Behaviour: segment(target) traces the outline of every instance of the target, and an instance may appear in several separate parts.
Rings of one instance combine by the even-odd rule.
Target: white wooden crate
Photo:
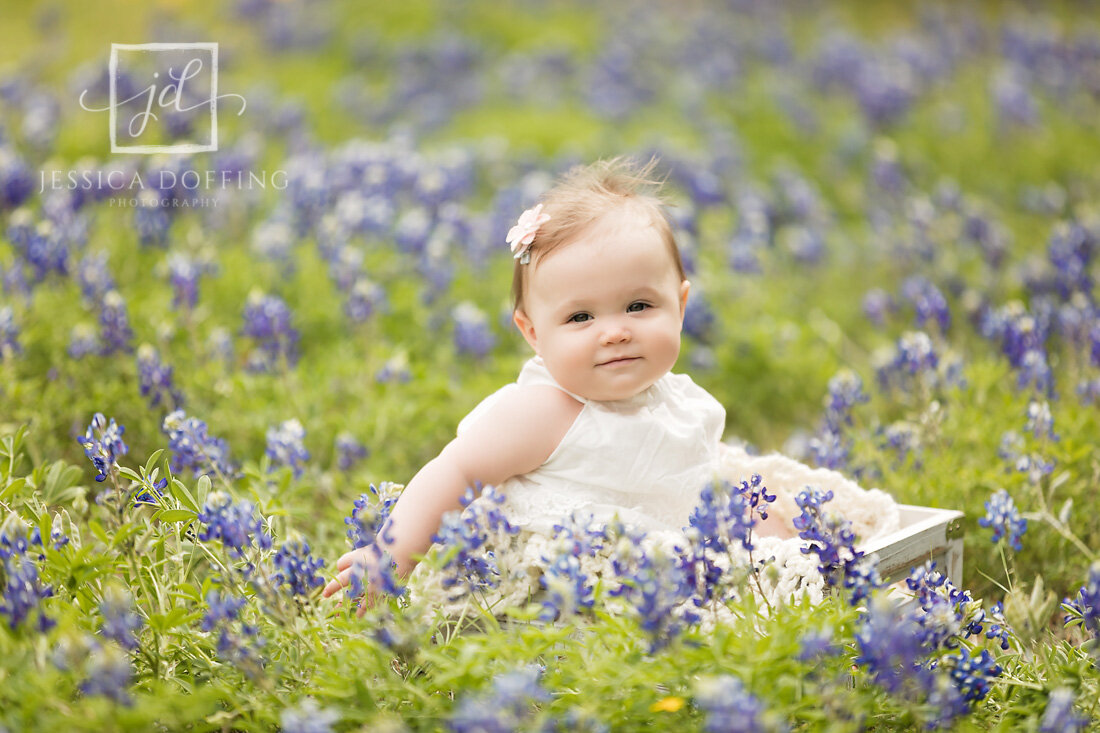
[[[962,588],[963,548],[961,519],[965,515],[960,511],[910,505],[899,505],[901,528],[895,532],[869,541],[859,546],[867,555],[878,555],[878,569],[883,581],[894,582],[904,578],[912,568],[931,560],[937,563],[937,569],[946,574],[956,586]]]

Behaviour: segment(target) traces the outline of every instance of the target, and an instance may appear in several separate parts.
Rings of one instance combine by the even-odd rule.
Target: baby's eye
[[[627,311],[630,312],[639,312],[651,306],[647,303],[643,302],[636,302],[629,305]]]
[[[586,313],[578,313],[571,316],[568,320],[568,322],[581,323],[590,320],[591,316]]]

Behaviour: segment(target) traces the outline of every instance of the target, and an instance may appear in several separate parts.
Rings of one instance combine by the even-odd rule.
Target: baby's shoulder
[[[468,429],[490,430],[497,432],[517,429],[525,432],[535,426],[551,435],[558,432],[564,433],[572,424],[583,408],[583,404],[556,387],[543,384],[528,384],[522,385],[513,383],[506,386],[488,397],[459,424],[458,434],[465,433]]]
[[[549,421],[550,425],[563,421],[572,422],[583,409],[584,404],[562,390],[550,385],[542,384],[533,384],[521,385],[517,384],[514,389],[506,391],[495,406],[499,415],[513,414],[527,421]]]

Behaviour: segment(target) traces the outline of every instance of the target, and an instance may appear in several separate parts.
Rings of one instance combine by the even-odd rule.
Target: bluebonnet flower
[[[35,224],[29,212],[21,208],[12,214],[7,236],[18,253],[20,253],[33,270],[33,282],[38,283],[54,272],[63,275],[68,275],[71,256],[68,243],[61,229],[48,220],[41,221]]]
[[[284,364],[290,368],[297,364],[299,332],[291,326],[291,313],[285,302],[278,297],[253,291],[249,296],[245,306],[243,335],[253,338],[259,350],[253,354],[250,363],[250,369],[254,371],[274,371]]]
[[[1001,337],[1003,351],[1014,368],[1019,368],[1024,365],[1025,358],[1030,352],[1042,355],[1045,362],[1046,344],[1048,333],[1047,325],[1030,313],[1019,313],[1011,310],[1006,313]]]
[[[133,333],[130,327],[125,302],[117,290],[111,290],[104,295],[100,305],[99,318],[101,346],[101,354],[108,355],[118,351],[130,352],[132,348]]]
[[[236,597],[213,590],[206,595],[207,608],[200,627],[203,632],[218,632],[218,637],[216,646],[219,657],[235,666],[249,676],[255,679],[262,675],[264,662],[259,653],[265,640],[259,636],[257,627],[241,622],[239,635],[233,629],[233,621],[238,620],[240,613],[246,602],[244,598]]]
[[[1051,397],[1055,395],[1053,373],[1049,365],[1044,351],[1037,349],[1033,349],[1026,352],[1021,359],[1017,380],[1017,389],[1031,387],[1037,392]]]
[[[732,542],[738,542],[747,550],[752,548],[750,537],[752,528],[755,522],[744,494],[727,481],[719,483],[709,482],[700,493],[700,499],[689,518],[689,526],[697,531],[701,546],[725,553]],[[754,481],[759,484],[760,477],[756,474]]]
[[[96,644],[91,651],[86,669],[86,678],[79,686],[84,695],[102,695],[124,705],[131,703],[127,690],[133,676],[133,667],[128,655],[111,645],[103,646]]]
[[[610,591],[611,596],[622,597],[650,641],[650,652],[655,652],[671,643],[685,627],[697,623],[701,617],[691,607],[687,603],[696,599],[697,588],[693,563],[682,555],[679,549],[668,551],[643,544],[645,533],[633,534],[623,526],[611,529],[611,537],[619,537],[613,544],[612,566],[620,586]]]
[[[302,464],[310,459],[310,455],[304,446],[305,431],[298,419],[291,419],[267,430],[266,437],[267,442],[266,455],[272,460],[272,468],[287,466],[291,468],[295,477],[299,477],[303,470]]]
[[[494,551],[484,549],[492,536],[499,537],[517,534],[519,529],[511,524],[498,508],[504,501],[504,495],[491,486],[485,487],[475,504],[475,490],[468,488],[461,500],[464,512],[453,511],[444,514],[439,528],[431,540],[439,544],[444,558],[442,586],[446,590],[452,590],[452,596],[456,598],[498,586],[500,574]]]
[[[339,722],[341,715],[335,710],[321,708],[313,698],[305,698],[297,706],[285,708],[281,714],[280,721],[280,728],[283,733],[331,733],[333,724]]]
[[[693,288],[688,299],[684,314],[683,329],[688,336],[705,343],[709,341],[715,324],[715,315],[703,292],[697,288]]]
[[[1012,632],[1006,628],[1000,610],[996,606],[988,616],[981,605],[973,599],[968,591],[960,590],[943,574],[937,571],[935,562],[926,562],[923,566],[914,567],[906,579],[906,585],[915,595],[920,611],[912,616],[921,627],[920,641],[929,653],[944,648],[954,648],[958,646],[957,638],[969,638],[980,634],[984,631],[987,639],[999,639],[1002,648],[1007,650]]]
[[[1034,97],[1020,76],[1009,67],[1000,69],[990,83],[991,92],[998,114],[999,123],[1008,127],[1017,126],[1031,127],[1038,123],[1038,110]]]
[[[798,263],[815,264],[821,261],[825,253],[825,242],[822,230],[806,226],[789,226],[781,230],[780,242],[793,256]]]
[[[920,434],[915,426],[905,421],[898,421],[887,426],[883,432],[884,447],[888,447],[896,452],[899,462],[904,462],[911,453],[918,453],[920,448]]]
[[[156,506],[161,505],[159,500],[163,495],[163,489],[167,487],[168,479],[166,477],[154,482],[145,481],[140,484],[136,484],[136,491],[133,499],[135,504],[148,504]]]
[[[121,438],[125,428],[117,424],[112,417],[109,423],[102,413],[95,413],[83,437],[77,439],[84,449],[86,455],[93,463],[97,471],[96,481],[101,482],[118,467],[117,459],[128,452],[128,448]]]
[[[804,633],[800,639],[800,647],[798,659],[802,661],[808,661],[832,654],[840,650],[841,645],[835,641],[832,629],[827,627],[820,629],[812,629]]]
[[[1084,730],[1090,721],[1086,716],[1077,714],[1074,708],[1075,695],[1070,688],[1059,688],[1051,691],[1040,724],[1039,733],[1073,733]]]
[[[1063,299],[1069,299],[1076,294],[1091,294],[1093,285],[1090,269],[1092,258],[1097,246],[1096,238],[1089,230],[1075,222],[1060,222],[1054,227],[1048,247],[1048,257],[1054,269],[1054,285]]]
[[[459,354],[468,354],[479,359],[483,358],[489,354],[496,342],[496,337],[489,327],[489,320],[485,313],[470,302],[463,302],[455,307],[452,314],[454,321],[454,345]]]
[[[197,518],[204,526],[198,535],[198,539],[205,542],[215,539],[220,540],[225,548],[236,558],[244,558],[246,552],[255,546],[262,550],[271,549],[273,540],[265,525],[263,518],[259,516],[254,505],[247,501],[234,502],[230,496],[220,491],[214,491],[209,494],[203,507]]]
[[[171,216],[168,210],[160,205],[160,201],[156,193],[149,188],[141,192],[139,199],[139,204],[134,211],[134,227],[137,232],[139,242],[142,247],[163,247],[167,245],[168,231],[172,222]]]
[[[823,424],[817,435],[810,439],[810,452],[818,466],[834,469],[841,469],[847,466],[852,444],[852,440],[845,434],[845,427],[852,424],[851,410],[857,405],[866,402],[870,399],[863,390],[863,380],[854,372],[848,369],[842,369],[829,381],[827,394],[825,400],[825,412]]]
[[[352,513],[343,521],[348,525],[347,536],[354,549],[369,547],[373,557],[370,580],[383,591],[395,596],[402,596],[406,589],[395,573],[396,566],[388,552],[383,549],[384,545],[392,543],[394,539],[390,533],[389,515],[398,498],[403,486],[389,482],[383,482],[377,487],[370,485],[370,494],[361,494],[354,502]],[[357,597],[365,591],[363,581],[368,568],[357,561],[353,566],[353,571],[348,588],[350,597]]]
[[[124,593],[116,593],[105,598],[100,604],[99,609],[103,619],[100,630],[103,636],[114,641],[125,649],[134,650],[138,648],[139,644],[136,633],[144,624],[142,618],[133,610],[131,597]]]
[[[833,499],[832,491],[823,491],[813,486],[808,486],[794,499],[802,514],[793,520],[794,527],[799,530],[799,537],[809,544],[801,549],[804,554],[817,554],[820,564],[819,569],[829,587],[842,586],[850,590],[849,603],[856,605],[869,596],[874,589],[882,585],[872,556],[866,556],[864,552],[855,548],[856,537],[852,531],[850,522],[827,510],[822,506]]]
[[[33,545],[41,546],[41,539],[37,531],[29,535],[25,523],[15,514],[11,512],[0,527],[0,555],[5,581],[0,599],[0,615],[7,616],[9,628],[14,631],[34,613],[38,631],[45,632],[55,625],[55,621],[46,615],[40,601],[53,596],[53,588],[41,581],[37,564],[29,553]]]
[[[554,621],[571,615],[579,609],[591,609],[594,604],[593,581],[581,568],[580,559],[569,550],[573,548],[563,547],[552,559],[544,556],[543,560],[546,564],[539,582],[546,592],[539,618],[544,621]]]
[[[704,730],[714,733],[756,733],[766,730],[762,717],[764,709],[761,703],[747,690],[739,679],[731,675],[722,675],[717,677],[701,679],[695,683],[694,698],[695,705],[706,713]]]
[[[246,598],[238,597],[216,590],[210,590],[205,597],[207,607],[200,626],[201,630],[207,632],[211,631],[221,624],[237,619],[241,608],[246,604]]]
[[[198,296],[198,289],[200,277],[212,270],[212,266],[197,261],[186,254],[173,253],[168,256],[166,263],[169,281],[173,293],[172,308],[178,310],[193,310],[197,304]]]
[[[994,604],[989,613],[982,621],[985,626],[985,638],[992,640],[996,640],[1001,649],[1007,651],[1011,645],[1011,641],[1015,636],[1014,632],[1007,624],[1004,618],[1003,611],[1003,604],[999,602]]]
[[[1100,561],[1096,561],[1090,567],[1086,584],[1081,587],[1076,597],[1072,599],[1067,598],[1063,600],[1063,608],[1067,613],[1065,620],[1067,626],[1078,624],[1082,626],[1089,636],[1093,647],[1093,653],[1100,656]]]
[[[276,587],[286,585],[292,595],[308,596],[314,588],[324,585],[324,579],[316,572],[326,565],[322,558],[312,558],[308,543],[291,541],[283,544],[274,557],[273,561],[276,571],[272,577]]]
[[[838,428],[843,425],[852,425],[851,412],[856,405],[868,402],[869,398],[863,390],[863,383],[859,375],[849,369],[842,369],[829,380],[828,387],[825,418],[827,426]]]
[[[234,354],[234,347],[232,335],[227,329],[220,327],[215,327],[211,331],[207,340],[207,352],[211,359],[219,359],[227,366],[233,364]]]
[[[1011,497],[1006,490],[1000,489],[991,496],[984,504],[988,514],[979,520],[979,526],[993,529],[993,536],[992,541],[996,543],[1006,536],[1011,547],[1018,552],[1023,548],[1019,540],[1026,531],[1028,521],[1020,516]]]
[[[378,371],[375,376],[376,381],[380,383],[388,383],[395,382],[404,383],[410,381],[412,377],[410,370],[409,370],[407,357],[402,353],[387,360]]]
[[[345,304],[345,312],[350,320],[355,323],[360,323],[369,319],[371,315],[383,309],[386,304],[386,298],[385,291],[378,285],[368,279],[360,277],[356,279],[348,292]]]
[[[1092,325],[1089,331],[1089,351],[1091,364],[1095,367],[1100,367],[1100,320]]]
[[[881,288],[874,288],[865,293],[862,303],[862,309],[865,316],[874,324],[880,326],[884,325],[888,314],[897,308],[893,298]]]
[[[936,323],[941,333],[946,333],[951,323],[951,314],[945,298],[938,288],[924,276],[912,276],[904,281],[901,287],[902,295],[913,304],[916,315],[916,325],[923,328],[930,319]]]
[[[908,179],[903,166],[898,156],[897,147],[892,141],[884,140],[874,144],[870,170],[870,175],[874,189],[889,195],[898,195],[903,193],[908,185]]]
[[[812,437],[809,442],[810,453],[816,465],[820,467],[832,469],[842,469],[847,467],[852,445],[852,440],[836,429],[827,426],[817,435]]]
[[[855,91],[861,110],[868,121],[877,126],[887,126],[897,121],[907,113],[916,94],[912,77],[905,68],[889,59],[881,59],[876,62],[865,63],[856,77]]]
[[[402,252],[418,254],[425,249],[434,224],[431,216],[424,208],[410,208],[399,217],[395,225],[394,232],[395,241]]]
[[[916,691],[923,693],[931,689],[933,685],[931,672],[921,663],[926,650],[922,642],[923,636],[921,628],[914,618],[891,599],[875,597],[870,602],[867,612],[861,616],[855,632],[857,648],[856,664],[865,667],[880,686],[892,693],[897,693],[904,688],[916,687]]]
[[[22,348],[19,342],[19,329],[15,321],[11,305],[0,307],[0,363],[22,352]]]
[[[295,241],[295,231],[289,222],[278,219],[271,219],[258,224],[253,232],[251,243],[251,250],[264,259],[271,260],[289,265],[290,258]]]
[[[383,482],[376,488],[372,483],[369,488],[371,494],[363,493],[354,501],[351,515],[345,518],[344,523],[348,525],[347,536],[354,549],[366,547],[376,543],[393,507],[397,502],[402,486],[389,482]]]
[[[1034,485],[1038,485],[1043,477],[1052,473],[1054,469],[1055,465],[1054,461],[1045,459],[1041,455],[1034,453],[1029,454],[1021,454],[1016,459],[1013,467],[1017,472],[1026,474],[1029,482]]]
[[[1058,436],[1053,432],[1053,419],[1049,405],[1045,400],[1041,402],[1033,400],[1029,402],[1027,410],[1027,420],[1026,429],[1032,433],[1036,438],[1043,439],[1057,440]]]
[[[923,332],[907,332],[899,338],[893,351],[877,369],[877,374],[880,384],[885,388],[896,386],[903,389],[911,385],[916,379],[930,381],[935,379],[936,368],[939,363],[939,357],[929,336]]]
[[[161,428],[169,437],[168,449],[172,451],[171,470],[176,474],[189,469],[195,477],[209,473],[215,473],[227,476],[233,475],[235,471],[228,458],[228,447],[224,439],[209,437],[206,423],[195,417],[187,417],[183,410],[176,410],[165,417]]]
[[[369,449],[350,433],[345,431],[338,434],[333,441],[337,460],[337,465],[341,471],[349,471],[355,464],[369,456]]]
[[[1087,406],[1100,403],[1100,377],[1082,380],[1077,386],[1076,392],[1079,397],[1081,404]]]
[[[84,299],[87,304],[93,305],[102,301],[106,293],[117,288],[109,266],[106,252],[89,252],[79,262],[77,268],[77,279]]]
[[[7,210],[14,209],[22,204],[33,193],[34,183],[30,169],[14,149],[6,144],[0,144],[0,210]]]
[[[614,120],[623,120],[651,97],[654,91],[638,71],[638,50],[626,43],[621,42],[611,45],[605,44],[589,68],[588,78],[584,93],[588,107],[598,115]]]
[[[530,716],[532,703],[543,702],[550,699],[550,695],[541,685],[541,669],[534,664],[527,667],[497,675],[493,680],[490,690],[477,694],[468,694],[458,702],[448,722],[449,728],[456,733],[503,732],[519,730]]]
[[[983,649],[978,656],[972,657],[967,647],[960,647],[957,653],[948,656],[942,662],[950,671],[951,678],[967,702],[980,701],[988,694],[993,678],[1000,676],[1002,669],[994,660],[988,650]]]
[[[137,350],[137,362],[141,396],[148,398],[150,407],[158,407],[162,402],[173,410],[180,407],[183,403],[183,396],[175,387],[172,379],[173,369],[162,362],[156,349],[148,344],[144,344]]]

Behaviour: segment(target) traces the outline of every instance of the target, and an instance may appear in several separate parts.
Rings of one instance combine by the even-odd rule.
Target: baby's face
[[[584,241],[567,244],[532,265],[524,298],[526,310],[516,310],[515,322],[557,382],[568,391],[588,399],[603,401],[624,399],[644,391],[672,368],[679,354],[682,320],[690,283],[681,281],[670,252],[653,226],[632,221],[626,214],[607,216],[584,235]]]

